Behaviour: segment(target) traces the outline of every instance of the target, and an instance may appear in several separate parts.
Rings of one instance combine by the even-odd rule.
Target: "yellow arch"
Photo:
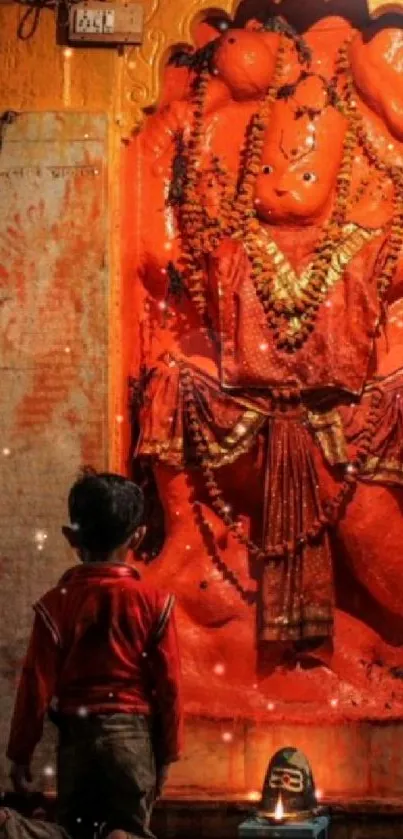
[[[394,2],[389,0],[367,0],[369,12],[372,17],[379,17],[384,14],[391,13],[399,13],[403,14],[403,0],[394,0]]]

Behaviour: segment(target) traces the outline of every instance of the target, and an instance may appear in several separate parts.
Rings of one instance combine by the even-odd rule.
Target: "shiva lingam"
[[[299,750],[290,747],[279,750],[270,760],[264,781],[261,805],[259,815],[272,822],[279,823],[286,821],[301,821],[315,817],[319,813],[312,770],[306,756]]]
[[[269,763],[264,782],[261,802],[258,811],[238,828],[239,839],[254,839],[254,837],[264,837],[268,839],[327,839],[328,833],[329,819],[318,805],[312,770],[306,756],[296,748],[288,747],[277,751]]]

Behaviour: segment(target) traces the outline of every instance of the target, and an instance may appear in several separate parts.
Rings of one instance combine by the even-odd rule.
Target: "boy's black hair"
[[[70,490],[68,501],[69,514],[72,527],[76,530],[80,546],[91,552],[105,554],[109,553],[126,542],[134,532],[141,521],[144,510],[144,502],[142,490],[135,484],[124,477],[113,473],[96,473],[93,469],[85,468]]]

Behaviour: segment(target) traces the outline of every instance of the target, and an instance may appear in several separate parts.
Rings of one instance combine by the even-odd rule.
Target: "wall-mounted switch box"
[[[113,44],[141,44],[143,31],[143,7],[141,3],[125,3],[121,5],[117,3],[98,0],[88,0],[88,2],[77,3],[70,6],[69,19],[69,42],[74,43]]]

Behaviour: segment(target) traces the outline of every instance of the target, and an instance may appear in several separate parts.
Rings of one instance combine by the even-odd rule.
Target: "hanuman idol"
[[[282,18],[272,17],[237,28],[228,23],[218,31],[202,26],[203,44],[176,57],[162,103],[146,125],[138,142],[146,211],[141,231],[141,292],[145,306],[141,327],[143,380],[135,462],[151,463],[164,512],[165,539],[162,551],[144,571],[176,591],[185,667],[185,690],[189,710],[199,711],[208,701],[214,715],[241,706],[245,714],[266,708],[268,696],[327,697],[339,686],[342,702],[384,712],[391,696],[398,697],[403,648],[403,569],[401,561],[403,458],[402,366],[403,118],[403,36],[401,30],[377,24],[362,33],[341,17],[323,17],[300,35]],[[384,687],[374,700],[373,683],[382,673]]]

